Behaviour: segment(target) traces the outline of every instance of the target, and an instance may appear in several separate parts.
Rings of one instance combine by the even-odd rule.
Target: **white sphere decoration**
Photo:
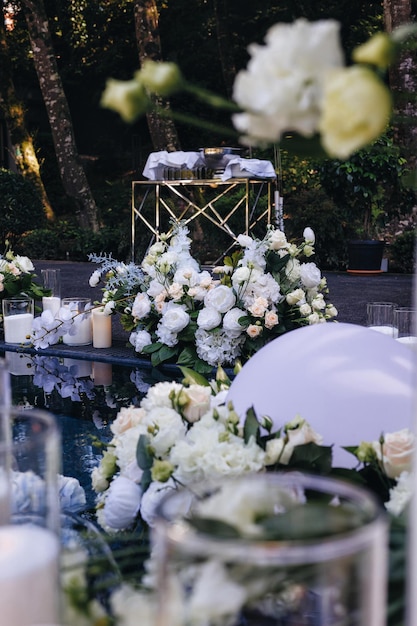
[[[275,431],[297,415],[307,420],[316,432],[323,436],[323,445],[333,445],[333,466],[355,467],[356,459],[340,447],[359,445],[361,441],[377,441],[381,434],[407,428],[414,430],[413,412],[416,376],[415,365],[416,353],[392,338],[358,325],[334,322],[303,327],[287,333],[266,345],[245,364],[233,382],[227,396],[227,401],[231,401],[243,421],[247,409],[253,406],[258,416],[267,415],[273,419]]]

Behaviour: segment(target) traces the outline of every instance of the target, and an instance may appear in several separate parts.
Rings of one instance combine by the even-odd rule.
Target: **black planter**
[[[380,273],[385,242],[377,240],[354,240],[348,242],[348,272],[355,272]]]

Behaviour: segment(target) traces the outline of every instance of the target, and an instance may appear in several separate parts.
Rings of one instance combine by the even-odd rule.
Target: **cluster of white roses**
[[[35,282],[36,275],[34,273],[35,269],[31,260],[26,256],[15,255],[10,249],[4,256],[0,255],[0,298],[25,296],[35,299],[41,298],[45,290]]]
[[[340,39],[340,23],[330,19],[310,22],[302,17],[291,24],[277,23],[266,32],[265,45],[251,44],[248,49],[251,58],[246,68],[237,74],[233,89],[233,102],[223,101],[224,108],[238,111],[231,117],[236,130],[241,133],[240,142],[249,145],[265,145],[279,142],[286,134],[295,132],[305,138],[320,137],[322,147],[330,157],[345,158],[377,139],[385,130],[392,114],[392,101],[390,92],[381,75],[392,63],[401,46],[415,31],[411,24],[398,28],[391,34],[379,32],[353,50],[353,65],[346,67]],[[222,98],[199,92],[197,86],[189,86],[175,63],[158,63],[148,59],[130,81],[108,80],[102,99],[102,106],[118,112],[125,121],[131,122],[148,110],[151,103],[150,93],[165,96],[183,90],[219,107]]]
[[[151,247],[142,264],[144,279],[141,289],[128,309],[134,328],[129,340],[138,353],[152,353],[153,359],[158,352],[160,359],[176,357],[178,361],[197,369],[194,361],[198,359],[211,366],[233,364],[237,358],[244,360],[274,338],[299,326],[324,322],[337,316],[336,307],[325,302],[326,282],[315,262],[301,262],[300,257],[311,257],[314,253],[315,235],[310,228],[305,228],[303,242],[299,245],[288,242],[283,231],[270,228],[262,241],[242,234],[236,239],[243,250],[240,255],[225,258],[224,265],[214,268],[213,274],[200,270],[197,262],[190,254],[190,241],[186,227],[177,225],[171,238],[165,236]],[[191,360],[187,362],[183,361],[183,349]]]

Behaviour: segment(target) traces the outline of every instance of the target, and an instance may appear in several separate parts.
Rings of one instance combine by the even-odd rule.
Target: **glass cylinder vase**
[[[263,473],[212,485],[204,484],[174,491],[162,500],[159,506],[153,535],[154,551],[157,560],[158,626],[167,624],[217,626],[245,625],[304,626],[383,626],[385,622],[387,570],[387,523],[384,513],[370,494],[347,483],[331,479],[295,473],[281,474]]]

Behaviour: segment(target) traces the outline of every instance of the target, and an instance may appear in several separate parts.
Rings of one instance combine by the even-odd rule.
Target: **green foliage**
[[[403,201],[402,177],[406,175],[405,160],[400,155],[399,148],[393,144],[392,140],[385,136],[379,139],[370,147],[359,151],[346,161],[326,160],[318,166],[321,182],[326,192],[341,212],[346,228],[347,237],[361,239],[370,239],[377,238],[388,220],[398,215]]]
[[[7,239],[13,248],[18,237],[26,231],[42,226],[46,223],[46,219],[41,198],[36,188],[33,183],[21,175],[5,169],[0,169],[0,238],[3,248]]]
[[[389,251],[391,270],[402,273],[413,273],[415,269],[415,241],[416,235],[414,230],[408,230],[396,237],[396,238],[390,246]]]
[[[97,250],[103,253],[111,253],[118,258],[128,257],[130,249],[130,244],[128,230],[130,223],[122,224],[118,227],[104,227],[97,233],[84,229],[69,221],[61,220],[45,228],[35,229],[21,236],[16,243],[15,248],[16,253],[22,254],[34,259],[46,259],[80,261],[87,261],[92,250]]]

